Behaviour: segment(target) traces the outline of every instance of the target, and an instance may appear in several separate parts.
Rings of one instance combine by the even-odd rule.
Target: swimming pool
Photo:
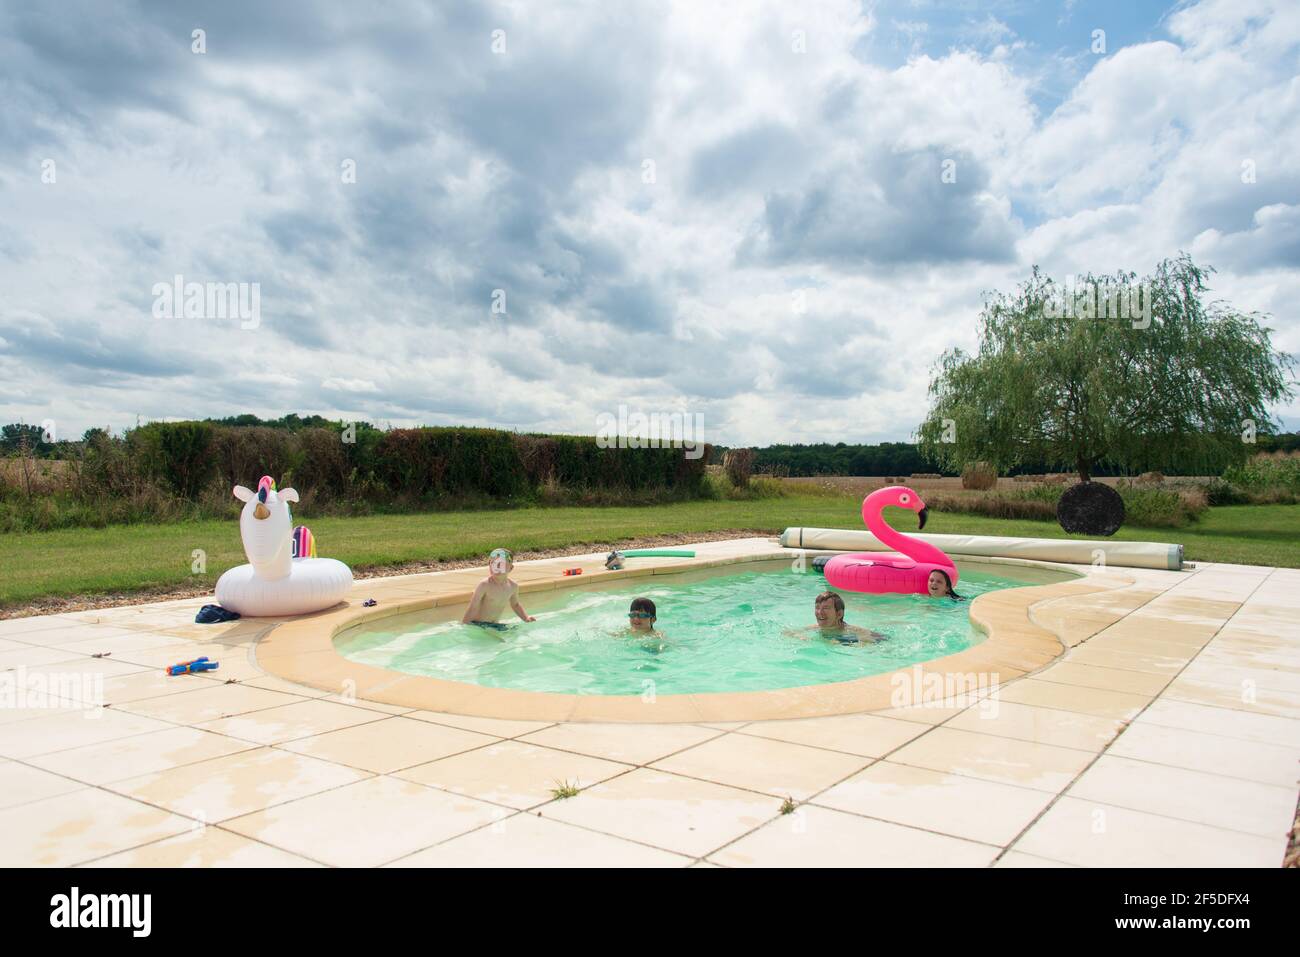
[[[363,623],[338,634],[334,648],[348,660],[406,673],[490,687],[585,695],[656,695],[765,690],[840,682],[883,673],[962,651],[984,639],[970,624],[967,603],[909,595],[844,594],[847,621],[885,634],[881,642],[845,645],[813,634],[813,598],[828,588],[823,577],[814,571],[796,572],[784,561],[663,574],[521,596],[535,623],[515,622],[503,633],[459,624],[460,608],[441,608]],[[997,589],[1069,581],[1071,574],[1020,566],[962,564],[959,591],[969,598]],[[634,597],[648,597],[657,604],[659,638],[647,640],[631,634],[626,628],[628,605]]]

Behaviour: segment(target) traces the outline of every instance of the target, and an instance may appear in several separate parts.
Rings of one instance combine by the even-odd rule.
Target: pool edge
[[[468,601],[479,572],[452,571],[392,581],[359,582],[356,591],[383,592],[386,601],[373,608],[364,608],[359,597],[330,610],[273,626],[252,649],[257,663],[265,672],[290,682],[378,704],[483,718],[541,721],[656,723],[731,722],[855,714],[915,705],[949,707],[954,696],[980,695],[1052,663],[1080,638],[1076,632],[1060,633],[1034,615],[1034,609],[1132,586],[1136,578],[1112,569],[1082,574],[1075,568],[1047,562],[974,558],[970,561],[1034,566],[1081,575],[1072,581],[1005,589],[978,596],[970,605],[970,621],[987,635],[986,641],[957,653],[886,673],[842,682],[774,690],[650,696],[575,695],[494,688],[398,672],[347,660],[335,650],[333,638],[345,628],[399,614]],[[792,560],[799,551],[747,539],[711,545],[750,546],[726,555],[704,553],[693,559],[659,559],[617,573],[604,570],[601,556],[520,562],[513,573],[524,593],[586,585],[593,582],[773,560]],[[564,568],[583,567],[582,576],[563,576]],[[1105,615],[1094,615],[1098,630],[1105,626]]]

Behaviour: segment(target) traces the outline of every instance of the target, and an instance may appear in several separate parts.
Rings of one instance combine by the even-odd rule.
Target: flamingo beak
[[[918,511],[919,521],[918,530],[923,530],[925,526],[928,515],[928,507],[924,506]]]
[[[264,520],[270,516],[270,510],[260,501],[255,507],[253,514],[254,514],[255,519]]]

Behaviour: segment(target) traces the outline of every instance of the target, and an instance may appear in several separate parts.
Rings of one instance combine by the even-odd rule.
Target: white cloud
[[[321,386],[325,389],[360,394],[374,394],[380,391],[379,387],[372,381],[361,379],[353,379],[330,377],[321,382]]]
[[[1274,312],[1279,345],[1300,352],[1298,226],[1300,87],[1294,66],[1300,14],[1294,4],[1206,0],[1169,14],[1163,37],[1090,58],[1059,107],[1045,114],[1034,98],[1045,78],[1009,52],[1029,42],[1000,16],[967,27],[983,48],[914,55],[893,69],[863,56],[864,43],[884,30],[857,2],[696,4],[683,1],[631,12],[566,6],[343,5],[316,19],[286,5],[232,3],[213,13],[206,56],[188,53],[188,16],[164,4],[130,17],[87,6],[77,32],[42,12],[0,14],[0,137],[0,289],[0,418],[123,427],[147,417],[300,411],[404,424],[461,422],[587,433],[621,402],[703,412],[711,442],[906,439],[924,412],[928,370],[943,348],[972,345],[983,292],[1013,288],[1036,262],[1052,273],[1146,268],[1183,248],[1220,269],[1214,290],[1242,307]],[[217,320],[157,322],[149,317],[150,288],[178,273],[200,281],[261,283],[262,323],[255,331]],[[906,42],[933,32],[919,7]],[[956,159],[957,189],[938,181],[946,158]],[[57,160],[58,183],[41,183],[41,159]],[[495,27],[507,30],[507,55],[490,52]],[[493,290],[506,291],[508,314],[491,313]],[[341,180],[342,161],[355,160],[356,183]],[[800,313],[790,296],[810,289]]]

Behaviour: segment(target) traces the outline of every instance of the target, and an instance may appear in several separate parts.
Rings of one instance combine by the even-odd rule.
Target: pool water
[[[511,616],[509,628],[500,632],[447,620],[444,609],[383,619],[345,631],[334,639],[339,653],[350,660],[412,674],[495,687],[577,694],[629,695],[693,693],[774,689],[845,681],[890,671],[964,650],[984,638],[969,622],[969,603],[914,595],[871,595],[843,592],[847,622],[885,634],[884,641],[847,645],[818,636],[813,615],[814,598],[829,587],[815,570],[798,573],[783,563],[639,578],[609,584],[521,595],[521,603],[538,621],[526,624]],[[1068,575],[1010,566],[962,566],[958,591],[969,599],[992,590],[1067,579]],[[634,597],[649,597],[657,605],[656,637],[634,635],[627,627],[628,606]]]

